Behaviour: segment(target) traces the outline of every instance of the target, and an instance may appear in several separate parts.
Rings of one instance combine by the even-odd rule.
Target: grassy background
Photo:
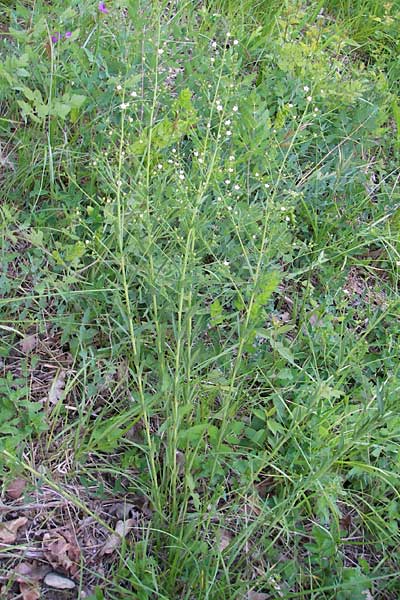
[[[399,597],[399,266],[399,196],[398,3],[333,2],[114,2],[103,15],[95,3],[70,1],[50,7],[43,1],[2,4],[0,84],[1,187],[0,461],[4,500],[9,482],[23,476],[28,482],[22,502],[52,492],[69,504],[82,556],[71,598],[187,598],[266,600],[270,598],[394,599]],[[132,531],[110,557],[100,549],[115,524],[121,502],[128,508]],[[16,598],[15,567],[25,556],[12,547],[2,562],[4,598]],[[70,513],[46,513],[42,528],[70,525]],[[28,523],[30,546],[40,547],[37,520]],[[94,555],[89,553],[88,515],[98,543]]]

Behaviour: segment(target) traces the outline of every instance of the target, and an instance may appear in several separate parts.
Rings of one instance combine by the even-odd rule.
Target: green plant
[[[0,76],[0,94],[5,116],[0,119],[3,202],[1,208],[1,404],[4,416],[0,463],[9,473],[27,471],[77,507],[77,519],[89,514],[96,526],[104,528],[104,513],[93,515],[99,502],[122,496],[132,515],[131,529],[109,559],[97,555],[107,568],[98,579],[82,557],[80,586],[89,577],[94,598],[251,598],[252,590],[267,597],[363,598],[367,593],[398,594],[397,564],[398,552],[399,339],[398,140],[391,132],[399,117],[390,66],[394,53],[382,30],[393,8],[377,7],[368,44],[361,4],[324,7],[320,2],[271,3],[247,2],[172,3],[116,2],[106,8],[73,0],[50,8],[46,3],[18,3],[3,9],[5,29]]]

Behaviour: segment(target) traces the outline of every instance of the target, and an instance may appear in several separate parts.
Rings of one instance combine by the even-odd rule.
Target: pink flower
[[[99,11],[103,13],[103,14],[107,14],[109,12],[107,8],[106,7],[105,2],[99,2],[98,7]]]
[[[55,34],[51,35],[51,40],[53,44],[55,44],[61,40],[63,36],[60,32],[56,32]],[[66,39],[71,38],[72,34],[72,32],[70,31],[66,31],[64,35]]]

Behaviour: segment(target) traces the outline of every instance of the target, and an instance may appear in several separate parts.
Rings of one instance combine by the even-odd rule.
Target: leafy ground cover
[[[352,2],[146,2],[141,0],[49,3],[39,1],[1,3],[0,124],[1,233],[0,420],[0,572],[1,598],[181,599],[396,599],[400,596],[399,511],[399,294],[400,244],[399,155],[400,141],[398,3]]]

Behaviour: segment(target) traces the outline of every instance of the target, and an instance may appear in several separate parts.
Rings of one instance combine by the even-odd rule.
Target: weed
[[[366,4],[310,3],[265,3],[209,3],[149,2],[79,3],[72,0],[50,8],[42,2],[3,7],[0,143],[6,150],[1,165],[1,297],[0,463],[3,482],[29,475],[29,493],[41,495],[43,486],[73,506],[79,527],[73,544],[98,544],[91,559],[83,550],[78,570],[63,570],[75,580],[80,598],[249,598],[394,598],[398,596],[399,416],[398,180],[398,114],[394,83],[394,31],[382,28],[398,21],[392,3],[365,17]],[[4,565],[5,594],[18,593],[11,575],[19,556],[14,548],[15,562]],[[28,539],[44,544],[31,516]],[[70,518],[62,511],[53,520],[71,530]]]

